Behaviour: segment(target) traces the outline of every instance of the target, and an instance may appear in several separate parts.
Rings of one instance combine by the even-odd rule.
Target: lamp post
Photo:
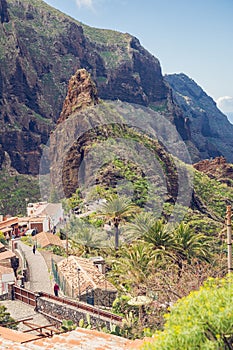
[[[81,295],[80,290],[80,268],[77,268],[78,278],[78,292],[79,302],[80,300],[80,293]]]

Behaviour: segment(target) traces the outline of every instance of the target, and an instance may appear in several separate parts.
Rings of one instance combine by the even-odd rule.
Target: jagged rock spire
[[[74,75],[70,79],[68,87],[68,92],[64,102],[62,111],[58,120],[57,123],[61,123],[62,122],[75,112],[87,108],[85,107],[92,106],[98,104],[99,100],[97,94],[97,89],[95,84],[92,80],[89,73],[84,69],[78,69]]]

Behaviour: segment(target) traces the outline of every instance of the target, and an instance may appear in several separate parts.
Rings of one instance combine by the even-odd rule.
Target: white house
[[[29,229],[37,228],[39,232],[43,232],[42,231],[46,232],[50,231],[62,221],[63,221],[64,215],[63,209],[61,203],[55,203],[39,202],[37,203],[29,203],[27,207],[28,223]]]
[[[8,293],[8,284],[14,282],[15,282],[15,277],[13,269],[9,267],[1,266],[0,267],[0,295]]]

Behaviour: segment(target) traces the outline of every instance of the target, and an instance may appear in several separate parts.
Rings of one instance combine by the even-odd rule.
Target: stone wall
[[[48,300],[42,297],[37,297],[37,311],[44,315],[53,322],[56,321],[62,323],[62,320],[71,320],[78,325],[80,320],[83,319],[85,323],[88,323],[88,319],[90,316],[90,322],[92,327],[97,327],[104,326],[110,329],[110,321],[103,318],[103,317],[85,312],[78,309],[72,306],[67,305],[60,302],[53,302],[52,300]]]

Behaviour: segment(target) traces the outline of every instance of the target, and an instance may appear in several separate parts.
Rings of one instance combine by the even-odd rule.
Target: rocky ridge
[[[233,125],[229,122],[227,118],[217,107],[213,99],[205,93],[201,87],[194,81],[184,74],[179,74],[166,75],[165,79],[171,86],[175,100],[182,110],[190,131],[190,138],[198,151],[199,152],[191,151],[191,156],[194,163],[201,159],[207,159],[221,156],[225,157],[227,161],[233,163],[233,141],[232,137],[233,129]]]

